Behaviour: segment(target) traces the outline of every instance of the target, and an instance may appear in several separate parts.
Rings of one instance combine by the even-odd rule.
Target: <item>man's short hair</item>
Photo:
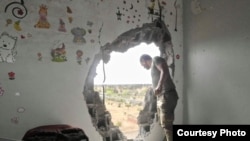
[[[152,60],[152,57],[151,56],[147,54],[143,54],[142,56],[141,54],[140,61],[140,62],[145,61]]]

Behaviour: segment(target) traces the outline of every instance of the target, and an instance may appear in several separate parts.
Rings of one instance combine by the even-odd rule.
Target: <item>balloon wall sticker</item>
[[[83,44],[87,42],[86,41],[84,37],[86,34],[86,30],[84,28],[76,27],[72,29],[71,28],[71,32],[73,35],[74,36],[73,41],[75,43]]]
[[[48,9],[46,5],[40,5],[40,7],[39,12],[38,12],[40,17],[37,23],[34,27],[37,28],[50,28],[50,24],[47,19],[48,11]]]
[[[17,53],[16,48],[17,37],[12,36],[7,33],[8,32],[3,32],[0,36],[0,62],[4,62],[11,63],[15,62],[15,57]]]
[[[27,8],[25,7],[24,2],[23,0],[20,0],[20,2],[12,2],[8,4],[5,8],[5,14],[9,8],[9,7],[12,8],[11,13],[12,11],[12,15],[17,18],[20,19],[24,18],[27,14],[28,12],[27,13]]]
[[[77,63],[80,65],[82,64],[83,51],[82,50],[78,50],[77,49],[76,54]]]
[[[67,61],[66,54],[66,48],[64,43],[63,43],[59,45],[61,46],[51,50],[52,61],[55,62],[63,62]]]

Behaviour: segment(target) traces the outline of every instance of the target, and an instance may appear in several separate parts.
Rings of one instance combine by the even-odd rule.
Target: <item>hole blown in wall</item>
[[[148,44],[153,43],[157,46],[160,52],[160,56],[164,58],[169,66],[172,77],[174,76],[174,68],[175,70],[174,61],[174,53],[172,44],[171,40],[171,36],[164,22],[160,20],[156,20],[152,23],[147,23],[142,25],[144,26],[132,29],[122,34],[115,39],[112,43],[108,43],[101,47],[99,53],[96,54],[93,62],[89,70],[88,75],[86,79],[83,93],[85,97],[86,103],[88,107],[90,116],[91,116],[93,124],[97,129],[102,136],[107,140],[119,140],[125,138],[123,134],[119,129],[115,127],[111,121],[111,115],[104,105],[105,95],[103,100],[100,98],[99,93],[94,90],[94,79],[96,75],[96,69],[101,60],[105,63],[108,63],[110,59],[110,55],[113,51],[118,52],[124,53],[129,49],[138,45],[144,43]]]

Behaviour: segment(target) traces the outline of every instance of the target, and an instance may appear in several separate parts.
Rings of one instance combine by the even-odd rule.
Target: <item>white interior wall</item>
[[[3,0],[0,3],[0,34],[5,32],[18,38],[16,44],[17,54],[15,57],[16,61],[13,63],[0,62],[0,88],[5,91],[0,97],[0,137],[17,139],[21,139],[27,130],[38,126],[52,124],[67,124],[81,128],[86,132],[90,139],[96,141],[101,140],[100,136],[92,125],[84,100],[82,92],[86,76],[94,56],[99,50],[100,46],[99,41],[103,45],[114,40],[119,35],[124,32],[148,22],[152,22],[148,14],[147,7],[150,3],[149,1],[135,0],[127,0],[125,4],[122,0],[105,1],[95,0],[76,0],[72,1],[66,0],[42,0],[38,1],[28,0],[24,1],[24,5],[28,11],[27,16],[21,19],[16,18],[10,13],[13,7],[9,7],[5,13],[4,8],[13,1]],[[182,4],[180,0],[174,9],[174,0],[166,1],[164,13],[165,17],[163,19],[169,27],[172,36],[175,53],[180,55],[181,58],[176,60],[176,71],[175,80],[180,97],[182,98],[182,20]],[[47,19],[50,24],[50,28],[46,29],[34,28],[34,26],[39,20],[39,15],[38,13],[40,4],[45,4],[48,9]],[[63,43],[65,43],[67,62],[52,62],[50,52]],[[74,37],[69,30],[76,27],[84,28],[88,33],[84,36],[86,44],[77,44],[72,41]],[[181,101],[177,108],[177,114],[176,123],[182,122],[182,104]],[[76,53],[77,49],[83,51],[82,65],[77,64]],[[59,32],[59,18],[63,19],[67,32]],[[15,80],[9,80],[8,75],[12,70],[16,75]],[[13,23],[20,21],[21,30],[16,30]],[[117,16],[118,8],[123,15],[121,20],[117,20]],[[37,55],[40,51],[42,55],[42,61],[39,61]],[[6,26],[6,19],[11,19],[12,23]],[[21,113],[16,111],[22,107],[26,110]],[[67,6],[71,7],[72,13],[67,13]],[[176,23],[175,10],[178,11],[177,19],[178,23]],[[69,16],[73,19],[72,24],[68,20]],[[174,31],[176,25],[179,31]],[[84,60],[91,59],[88,63]],[[133,9],[130,5],[133,4]]]
[[[250,78],[249,74],[250,66],[248,62],[249,61],[250,51],[249,44],[250,46],[249,35],[250,31],[249,26],[250,23],[249,16],[250,9],[248,7],[250,1],[246,0],[237,1],[233,0],[191,0],[189,1],[184,1],[184,55],[184,92],[184,100],[184,119],[185,123],[196,124],[249,124],[249,104],[248,99],[250,98],[249,93],[249,82]]]

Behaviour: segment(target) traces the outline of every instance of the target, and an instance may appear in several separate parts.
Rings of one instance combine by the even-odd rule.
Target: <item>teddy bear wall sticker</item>
[[[3,32],[0,36],[0,62],[4,62],[11,63],[15,62],[15,57],[17,53],[16,48],[17,37],[12,36],[7,33],[8,32]]]

